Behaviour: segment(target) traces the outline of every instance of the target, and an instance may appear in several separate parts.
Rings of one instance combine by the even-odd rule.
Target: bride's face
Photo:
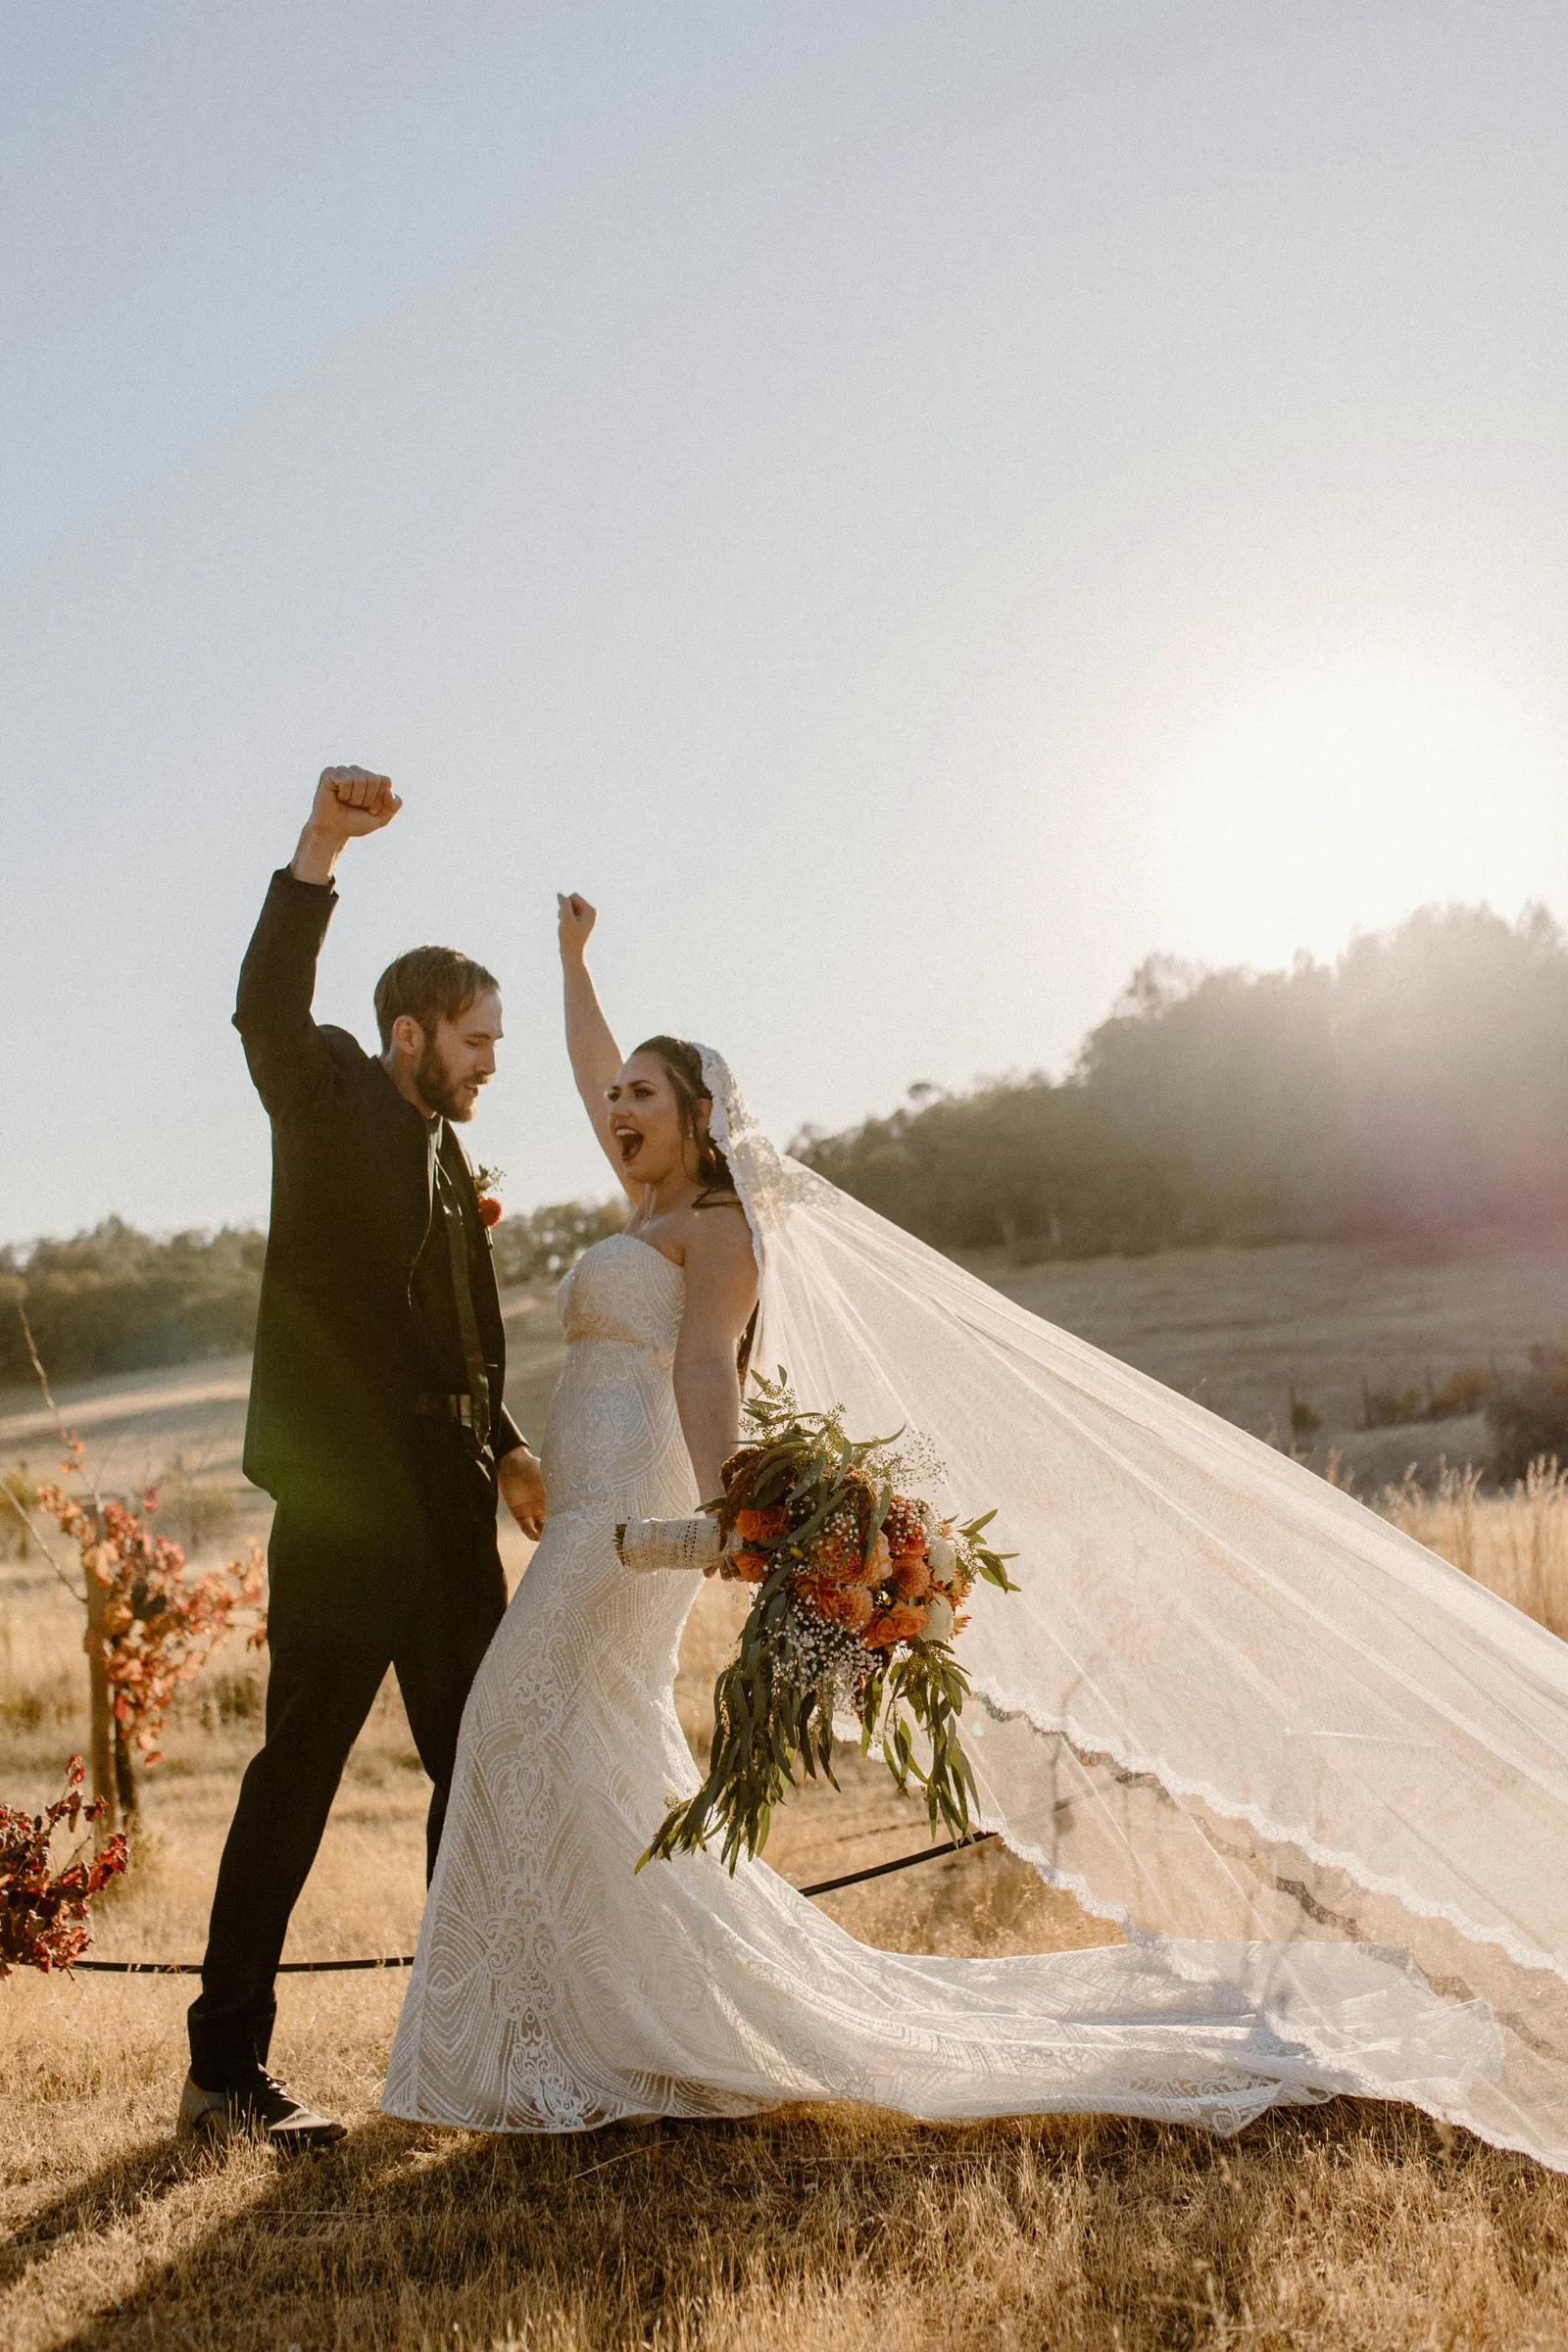
[[[657,1185],[680,1171],[693,1174],[698,1154],[693,1140],[682,1132],[679,1104],[668,1073],[660,1055],[640,1052],[629,1058],[607,1091],[612,1138],[625,1173],[639,1184]]]

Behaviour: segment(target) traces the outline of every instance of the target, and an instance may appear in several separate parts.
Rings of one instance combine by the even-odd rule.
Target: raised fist
[[[310,823],[319,833],[344,839],[359,837],[385,827],[403,807],[388,777],[354,765],[325,767],[317,788]]]
[[[559,937],[563,954],[570,953],[582,954],[597,919],[597,909],[579,894],[558,894],[559,919]]]

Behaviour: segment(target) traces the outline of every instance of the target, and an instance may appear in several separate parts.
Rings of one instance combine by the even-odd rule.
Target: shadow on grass
[[[80,2231],[87,2231],[116,2222],[185,2181],[195,2172],[211,2168],[214,2159],[210,2150],[166,2135],[120,2154],[31,2217],[22,2229],[0,2242],[0,2290],[10,2286],[24,2274],[29,2264]]]
[[[73,2352],[273,2344],[317,2348],[515,2341],[618,2351],[654,2340],[698,2344],[754,2315],[760,2341],[808,2341],[808,2315],[840,2296],[923,2298],[934,2328],[921,2341],[986,2340],[1002,2313],[1020,2339],[1135,2348],[1214,2341],[1256,2311],[1303,2177],[1323,2161],[1412,2168],[1442,2187],[1462,2161],[1408,2113],[1342,2103],[1268,2119],[1232,2144],[1193,2132],[1095,2118],[1027,2119],[951,2129],[847,2108],[797,2109],[736,2123],[641,2123],[584,2136],[485,2138],[375,2120],[330,2153],[272,2160],[257,2191],[66,2340]],[[178,2152],[144,2150],[59,2202],[34,2230],[80,2228],[187,2175]]]

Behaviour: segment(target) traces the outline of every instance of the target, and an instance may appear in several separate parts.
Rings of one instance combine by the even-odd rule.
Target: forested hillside
[[[1156,958],[1142,966],[1112,1016],[1090,1034],[1068,1078],[995,1081],[953,1097],[916,1086],[904,1108],[835,1136],[808,1131],[794,1147],[802,1156],[868,1203],[945,1249],[1005,1247],[1021,1259],[1155,1249],[1183,1242],[1455,1234],[1485,1228],[1541,1230],[1568,1222],[1568,946],[1542,909],[1511,925],[1482,908],[1423,909],[1393,933],[1360,939],[1331,967],[1302,958],[1289,973],[1194,972]]]
[[[1156,1250],[1185,1243],[1383,1236],[1452,1237],[1486,1228],[1537,1232],[1568,1224],[1568,944],[1544,910],[1510,924],[1482,908],[1423,909],[1393,933],[1358,940],[1332,967],[1301,958],[1289,973],[1195,972],[1156,958],[1143,965],[1111,1016],[1089,1035],[1068,1077],[993,1080],[955,1096],[917,1085],[902,1109],[832,1136],[808,1130],[795,1147],[808,1160],[883,1213],[946,1250],[1005,1248],[1016,1261]],[[0,1383],[29,1377],[16,1302],[24,1303],[46,1364],[64,1380],[240,1350],[251,1343],[264,1241],[255,1233],[185,1234],[159,1243],[113,1218],[88,1235],[0,1253]],[[506,1284],[553,1276],[621,1217],[619,1203],[549,1205],[496,1229],[497,1268]]]
[[[256,1232],[224,1229],[213,1237],[190,1232],[160,1243],[115,1218],[70,1241],[42,1241],[29,1253],[0,1250],[0,1384],[32,1379],[18,1305],[24,1306],[43,1362],[55,1379],[79,1379],[233,1352],[251,1346],[266,1239]]]

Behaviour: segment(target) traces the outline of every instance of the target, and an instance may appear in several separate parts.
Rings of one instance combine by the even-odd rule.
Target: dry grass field
[[[1259,1436],[1289,1432],[1292,1398],[1310,1405],[1322,1420],[1313,1442],[1317,1467],[1336,1450],[1363,1493],[1401,1476],[1411,1460],[1430,1470],[1441,1456],[1458,1464],[1485,1451],[1488,1431],[1481,1415],[1362,1431],[1363,1391],[1441,1388],[1461,1368],[1517,1365],[1529,1346],[1568,1327],[1568,1243],[1528,1245],[1501,1240],[1425,1252],[1385,1243],[1294,1243],[1263,1249],[1214,1247],[1143,1257],[1059,1261],[1019,1269],[994,1255],[969,1261],[976,1271],[1037,1313],[1106,1349]]]
[[[0,2344],[19,2352],[160,2348],[526,2346],[544,2352],[950,2347],[1364,2347],[1366,2352],[1568,2345],[1568,2181],[1391,2108],[1346,2102],[1266,2120],[1234,2142],[1120,2122],[1027,2120],[970,2130],[934,2129],[842,2106],[791,2110],[739,2125],[635,2125],[577,2139],[499,2139],[392,2123],[376,2107],[404,1975],[285,1978],[275,2054],[281,2070],[355,2127],[341,2150],[286,2162],[251,2145],[207,2152],[172,2134],[188,1981],[14,1977],[0,1986]],[[146,1796],[135,1869],[97,1912],[95,1955],[198,1957],[216,1863],[239,1773],[257,1738],[264,1667],[233,1651],[187,1690]],[[423,1786],[395,1690],[386,1690],[357,1747],[288,1947],[292,1958],[412,1951],[419,1909]],[[1109,1933],[993,1846],[822,1900],[854,1934],[875,1943],[955,1953],[1057,1948]],[[56,1790],[64,1758],[86,1741],[79,1618],[42,1561],[0,1556],[0,1795],[30,1806]],[[220,1543],[245,1532],[233,1491],[243,1366],[207,1366],[71,1397],[70,1416],[125,1479],[183,1457],[182,1506]],[[1558,1630],[1568,1630],[1568,1500],[1557,1481],[1503,1499],[1455,1471],[1433,1493],[1409,1485],[1384,1504],[1411,1532]],[[877,1771],[851,1772],[843,1798],[805,1794],[774,1832],[768,1859],[799,1885],[921,1846],[927,1831]],[[1198,1349],[1204,1312],[1216,1363],[1262,1362],[1269,1317],[1325,1270],[1276,1268],[1250,1329],[1214,1267],[1155,1260],[1141,1359]],[[1035,1269],[1007,1286],[1106,1344],[1135,1311],[1115,1268]],[[740,1601],[710,1587],[691,1621],[678,1697],[694,1736]],[[549,1317],[514,1301],[516,1390],[535,1424],[556,1357]],[[0,1403],[0,1461],[51,1462],[54,1448],[14,1397]],[[1401,1345],[1394,1286],[1381,1311],[1366,1285],[1346,1357]],[[1486,1316],[1474,1300],[1455,1310],[1456,1348],[1471,1348]],[[1515,1335],[1533,1337],[1548,1289],[1538,1267],[1533,1319]]]

